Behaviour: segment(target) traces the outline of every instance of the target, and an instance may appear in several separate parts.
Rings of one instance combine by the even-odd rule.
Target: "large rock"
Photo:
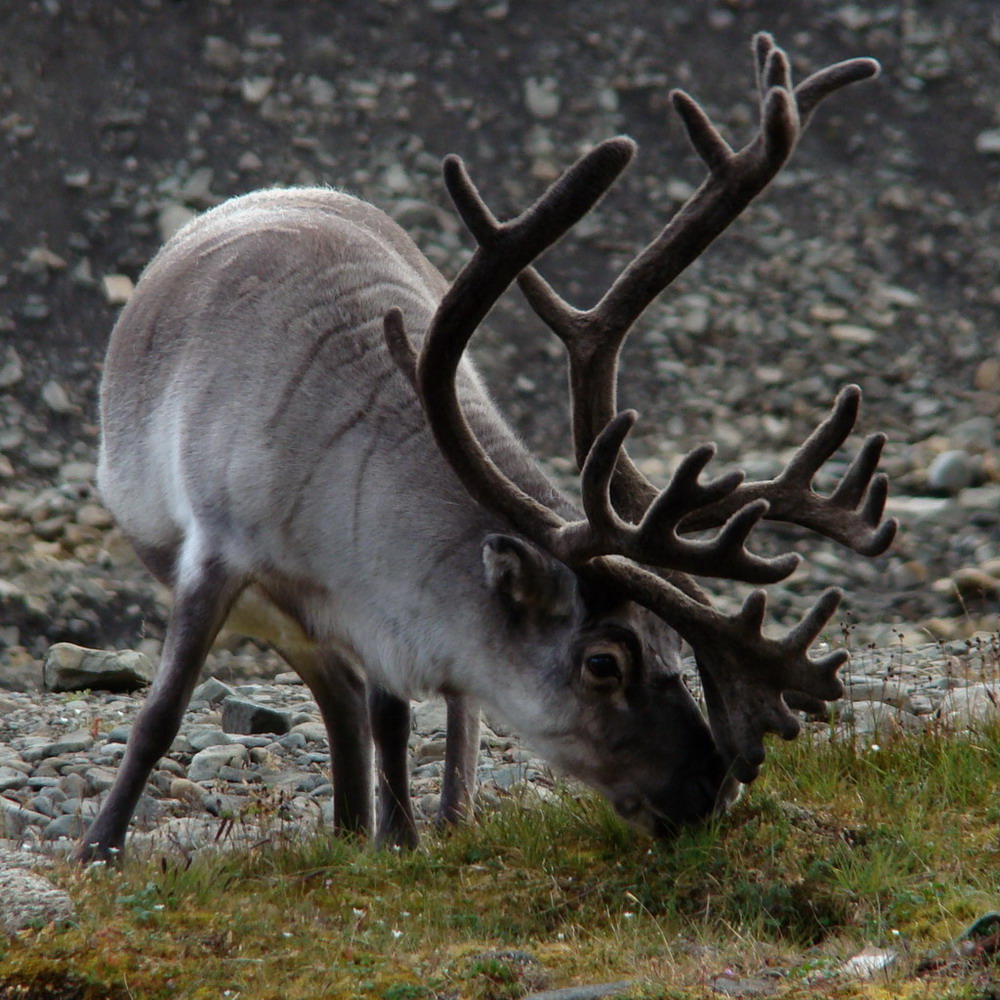
[[[979,682],[964,688],[957,688],[947,693],[940,706],[940,716],[960,728],[974,723],[991,721],[1000,718],[1000,683]]]
[[[291,719],[287,713],[253,701],[230,696],[224,699],[221,706],[222,728],[225,733],[252,735],[265,733],[283,735],[291,730]]]
[[[210,746],[200,751],[194,755],[188,768],[188,780],[195,782],[206,782],[215,779],[223,767],[239,768],[245,766],[250,758],[247,749],[240,744]]]
[[[148,685],[155,674],[155,667],[145,654],[131,650],[115,651],[94,650],[68,643],[56,643],[50,647],[43,664],[43,684],[46,689],[55,692],[90,690],[102,690],[119,693],[131,692]]]
[[[73,904],[68,894],[40,875],[21,868],[0,868],[0,933],[13,934],[30,927],[36,927],[55,922],[63,922],[72,919],[74,912]]]

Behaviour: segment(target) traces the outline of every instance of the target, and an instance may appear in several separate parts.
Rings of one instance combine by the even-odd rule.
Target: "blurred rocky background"
[[[770,530],[779,546],[801,548],[807,560],[792,580],[773,589],[772,615],[788,623],[828,584],[847,590],[833,638],[857,645],[949,641],[996,629],[1000,587],[1000,13],[994,0],[851,3],[840,0],[606,0],[602,4],[509,0],[138,0],[20,0],[0,6],[0,685],[32,687],[51,642],[157,652],[167,606],[164,596],[130,554],[93,490],[98,385],[105,342],[118,310],[158,245],[188,218],[229,196],[268,185],[329,183],[369,199],[394,216],[445,274],[455,274],[470,245],[442,189],[439,160],[457,151],[498,214],[516,214],[583,149],[623,131],[640,141],[640,157],[612,193],[541,265],[558,290],[587,306],[701,181],[702,169],[668,103],[669,88],[681,85],[702,103],[735,145],[749,140],[757,121],[749,38],[766,29],[790,52],[797,79],[836,59],[869,54],[882,62],[882,77],[834,96],[818,113],[787,170],[638,323],[626,352],[620,398],[642,412],[633,447],[648,474],[664,480],[679,455],[706,439],[719,443],[718,468],[740,463],[757,476],[772,474],[827,410],[841,384],[857,382],[866,394],[859,433],[884,430],[899,537],[890,553],[872,562],[790,531]],[[497,309],[474,350],[502,407],[555,474],[569,481],[572,470],[561,347],[528,312],[515,290]],[[216,669],[263,671],[272,662],[236,640],[216,657]],[[737,598],[738,587],[709,584],[723,603]]]

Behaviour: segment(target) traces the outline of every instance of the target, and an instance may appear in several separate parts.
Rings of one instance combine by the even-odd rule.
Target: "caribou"
[[[761,768],[766,733],[792,739],[801,725],[791,706],[817,708],[843,694],[837,675],[847,652],[809,653],[842,596],[831,589],[781,638],[764,636],[765,591],[755,588],[735,614],[720,611],[693,578],[725,578],[762,586],[788,577],[800,560],[793,552],[765,557],[747,546],[764,519],[797,524],[871,557],[887,550],[897,526],[883,517],[888,481],[877,469],[885,436],[871,434],[829,496],[812,488],[817,472],[850,436],[859,413],[860,389],[849,386],[775,479],[748,482],[740,470],[703,479],[715,448],[704,444],[685,455],[663,489],[648,481],[624,449],[637,414],[616,408],[618,357],[627,332],[649,304],[730,224],[781,169],[822,99],[879,71],[873,59],[854,59],[828,66],[793,87],[787,55],[765,33],[752,43],[761,111],[758,132],[734,152],[695,100],[679,90],[670,99],[708,173],[700,187],[590,310],[570,307],[535,270],[535,260],[591,210],[633,158],[635,143],[623,136],[598,143],[517,218],[498,222],[456,155],[444,159],[444,184],[477,246],[454,280],[448,283],[399,226],[374,205],[329,188],[270,189],[232,198],[194,220],[169,240],[147,267],[111,333],[101,388],[100,492],[142,561],[174,594],[158,673],[132,731],[115,783],[76,851],[81,860],[114,858],[123,846],[130,818],[155,762],[169,750],[211,644],[224,624],[271,644],[307,684],[322,714],[330,744],[336,830],[399,846],[418,840],[406,771],[411,695],[434,691],[447,699],[448,723],[440,821],[460,820],[473,806],[481,704],[505,719],[557,768],[599,790],[625,819],[656,836],[724,811]],[[465,349],[493,305],[514,282],[568,350],[573,434],[582,501],[579,507],[552,484],[493,404]],[[681,678],[681,640],[694,649],[708,718]]]

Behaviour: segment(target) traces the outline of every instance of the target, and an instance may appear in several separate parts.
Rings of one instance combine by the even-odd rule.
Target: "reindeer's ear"
[[[489,587],[511,610],[534,617],[565,617],[571,613],[575,588],[575,577],[569,569],[528,542],[511,536],[495,534],[487,537],[483,546],[483,561],[486,581]]]

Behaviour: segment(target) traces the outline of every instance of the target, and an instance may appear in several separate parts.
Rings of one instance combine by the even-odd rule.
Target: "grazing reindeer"
[[[811,479],[854,428],[860,392],[850,386],[777,479],[746,484],[740,472],[701,482],[713,446],[692,450],[662,492],[647,482],[622,451],[634,412],[615,413],[616,357],[629,327],[654,297],[725,228],[782,167],[816,105],[830,92],[878,72],[872,60],[853,60],[821,70],[792,90],[787,58],[766,34],[754,39],[762,122],[754,141],[734,154],[692,98],[675,91],[672,99],[709,174],[701,188],[588,313],[569,308],[530,267],[533,261],[589,211],[631,159],[635,146],[625,137],[605,141],[577,162],[533,206],[511,222],[496,221],[455,156],[443,165],[448,192],[479,247],[450,286],[388,216],[353,197],[327,189],[270,190],[232,199],[188,225],[153,259],[112,333],[102,388],[103,435],[99,479],[104,498],[145,563],[175,593],[159,674],[135,725],[116,783],[78,850],[80,858],[109,858],[121,847],[132,811],[155,761],[169,748],[207,652],[224,622],[273,644],[315,695],[330,737],[336,828],[367,833],[373,825],[372,750],[378,751],[379,840],[402,845],[416,842],[405,767],[411,692],[441,691],[450,709],[441,818],[456,819],[470,808],[481,702],[511,721],[554,764],[602,791],[625,818],[657,835],[724,809],[761,766],[765,732],[793,737],[799,725],[787,706],[839,698],[843,651],[810,660],[808,649],[838,604],[839,592],[828,591],[784,638],[763,636],[764,592],[754,592],[735,615],[719,613],[686,574],[768,583],[784,578],[798,565],[794,553],[767,558],[749,552],[745,542],[762,517],[798,523],[870,556],[885,551],[896,528],[881,518],[888,486],[876,469],[884,437],[871,436],[831,497],[815,494]],[[463,351],[490,307],[515,279],[569,349],[575,444],[582,471],[582,514],[551,485],[493,407]],[[707,723],[679,676],[680,636],[695,648],[710,716]]]

